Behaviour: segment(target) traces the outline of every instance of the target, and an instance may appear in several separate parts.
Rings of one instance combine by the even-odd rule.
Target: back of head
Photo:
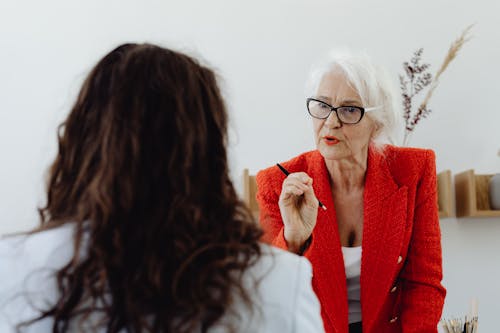
[[[251,215],[238,199],[229,177],[226,153],[226,135],[227,113],[213,72],[189,56],[153,45],[124,44],[107,54],[89,74],[70,114],[60,129],[58,155],[50,170],[46,207],[41,209],[42,229],[51,228],[70,222],[76,224],[75,257],[57,275],[61,301],[41,316],[55,318],[54,332],[64,332],[66,325],[77,315],[99,312],[109,333],[125,328],[133,332],[188,332],[197,326],[208,327],[220,318],[231,302],[232,292],[240,286],[237,272],[243,272],[259,254],[258,240],[261,232],[252,221]]]
[[[317,91],[319,85],[324,75],[334,70],[341,70],[353,88],[358,92],[365,107],[380,107],[378,111],[370,112],[367,116],[372,118],[377,126],[377,130],[372,140],[375,145],[380,147],[384,144],[389,143],[396,144],[399,140],[399,135],[398,131],[399,127],[401,113],[399,96],[397,93],[395,84],[385,69],[375,64],[366,53],[354,53],[348,49],[332,50],[326,59],[318,65],[314,67],[310,74],[306,88],[308,96],[313,96]]]

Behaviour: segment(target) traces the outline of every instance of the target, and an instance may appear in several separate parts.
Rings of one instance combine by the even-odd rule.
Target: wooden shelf
[[[258,220],[259,214],[259,206],[256,199],[257,187],[255,177],[255,175],[250,175],[249,170],[245,168],[243,171],[243,201],[251,211],[255,218]]]
[[[457,217],[500,217],[500,210],[492,210],[490,206],[489,197],[489,181],[493,174],[483,175],[476,175],[472,169],[455,175],[455,187],[456,199]]]
[[[444,171],[437,174],[438,198],[439,216],[440,218],[453,217],[452,208],[452,178],[450,169]]]

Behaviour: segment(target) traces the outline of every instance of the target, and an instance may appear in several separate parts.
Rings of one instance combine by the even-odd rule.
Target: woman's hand
[[[279,199],[279,206],[284,225],[284,236],[290,252],[299,253],[301,248],[311,235],[316,223],[318,211],[318,200],[315,195],[312,185],[313,179],[303,172],[292,173],[284,180],[281,193]]]

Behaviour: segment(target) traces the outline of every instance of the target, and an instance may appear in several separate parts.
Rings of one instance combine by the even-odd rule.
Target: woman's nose
[[[325,120],[325,125],[331,128],[338,128],[342,127],[342,123],[338,117],[337,113],[334,111],[333,110]]]

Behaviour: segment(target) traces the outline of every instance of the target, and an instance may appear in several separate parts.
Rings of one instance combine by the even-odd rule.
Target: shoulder
[[[269,167],[259,171],[256,176],[256,180],[259,191],[265,190],[265,188],[280,188],[284,178],[286,177],[279,168],[275,165]],[[318,151],[315,150],[303,153],[289,160],[284,162],[280,162],[281,165],[291,173],[301,171],[308,171],[310,165],[314,163],[317,160],[322,158]]]
[[[433,150],[429,149],[422,148],[408,147],[401,147],[390,145],[384,146],[384,153],[388,159],[392,159],[401,162],[407,161],[410,162],[417,162],[424,161],[435,158],[435,154]]]
[[[398,147],[390,145],[387,145],[384,149],[383,153],[386,161],[391,172],[395,177],[403,182],[413,180],[417,180],[426,174],[430,174],[435,173],[435,154],[433,150],[420,148],[406,147]]]
[[[0,239],[0,258],[5,262],[10,262],[16,266],[23,266],[27,269],[31,266],[43,266],[47,264],[51,266],[57,265],[57,261],[63,261],[70,258],[69,254],[72,254],[72,240],[74,229],[73,224],[66,224],[66,225],[56,228],[30,234],[14,236],[7,236]]]
[[[266,244],[261,244],[262,254],[257,264],[251,268],[251,275],[259,281],[258,288],[265,304],[288,308],[291,312],[296,298],[295,293],[305,284],[311,284],[312,274],[312,269],[311,265],[307,259],[294,254]]]
[[[261,243],[261,255],[255,263],[246,270],[242,278],[243,286],[250,296],[251,308],[237,296],[231,308],[212,331],[216,332],[225,331],[227,329],[219,329],[227,324],[232,325],[236,324],[239,332],[249,333],[254,332],[264,333],[287,332],[323,332],[320,311],[320,305],[311,287],[312,271],[310,263],[304,258],[268,245]],[[297,326],[309,322],[303,314],[308,311],[312,311],[316,315],[310,316],[321,329],[302,330]],[[305,311],[299,311],[300,306],[306,307]]]
[[[312,272],[310,263],[306,258],[267,244],[261,243],[262,255],[258,266],[268,271],[271,276],[279,277],[284,274],[290,277],[290,272],[297,272],[303,270],[308,270]],[[292,283],[297,281],[289,281]]]
[[[13,325],[25,320],[33,318],[38,313],[34,307],[45,307],[47,302],[54,301],[57,294],[54,275],[55,271],[64,266],[72,258],[73,249],[72,242],[73,228],[70,224],[65,226],[28,235],[5,237],[0,240],[0,289],[0,320]]]
[[[12,284],[20,283],[23,278],[31,275],[31,273],[42,270],[55,270],[60,268],[68,262],[73,254],[73,235],[74,229],[73,225],[69,224],[60,227],[27,235],[11,236],[3,237],[0,241],[0,279],[3,283],[0,287],[0,292],[5,291],[4,284]]]

